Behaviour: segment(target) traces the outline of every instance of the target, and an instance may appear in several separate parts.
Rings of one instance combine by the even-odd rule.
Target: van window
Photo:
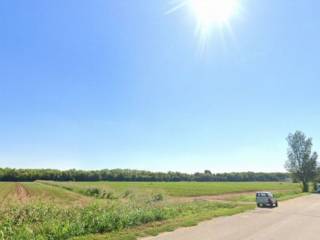
[[[256,193],[256,197],[266,197],[269,196],[265,193]]]

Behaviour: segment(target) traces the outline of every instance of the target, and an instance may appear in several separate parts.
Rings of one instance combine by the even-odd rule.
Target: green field
[[[101,188],[119,193],[129,190],[141,192],[141,191],[146,192],[163,192],[171,196],[185,196],[183,197],[192,196],[215,195],[228,193],[241,192],[255,191],[268,190],[299,190],[299,185],[290,183],[281,183],[259,182],[190,182],[168,182],[170,183],[162,182],[92,182],[82,182],[78,183],[70,182],[62,182],[60,183],[54,183],[56,184],[77,189],[81,188],[94,187]]]
[[[269,190],[274,192],[283,199],[294,197],[300,195],[300,185],[291,183],[247,182],[202,183],[198,182],[178,182],[174,183],[154,182],[67,182],[38,181],[25,183],[0,183],[0,239],[72,239],[134,239],[138,236],[154,234],[163,231],[171,230],[177,227],[192,225],[202,220],[224,215],[230,215],[254,208],[254,191]],[[209,197],[211,196],[219,196],[219,201]]]

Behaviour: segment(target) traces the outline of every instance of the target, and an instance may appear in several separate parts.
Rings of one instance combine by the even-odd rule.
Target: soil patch
[[[17,198],[19,201],[24,203],[25,202],[30,198],[30,194],[26,188],[21,184],[17,183],[15,189],[15,194]]]

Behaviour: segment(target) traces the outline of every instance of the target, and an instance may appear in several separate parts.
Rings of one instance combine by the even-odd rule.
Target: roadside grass
[[[311,193],[295,192],[290,193],[292,194],[288,194],[280,195],[278,198],[279,201],[284,201],[299,197],[308,195]]]
[[[150,223],[140,226],[124,229],[120,231],[103,234],[99,234],[89,235],[73,238],[71,239],[74,240],[135,240],[140,237],[155,236],[159,234],[159,233],[173,231],[178,228],[183,227],[188,227],[196,225],[200,222],[211,219],[215,217],[224,216],[228,216],[240,213],[245,211],[255,209],[255,204],[247,205],[227,204],[208,202],[202,201],[204,202],[196,202],[192,203],[193,207],[189,208],[185,208],[183,212],[179,216],[169,219]]]
[[[232,199],[230,199],[230,203],[233,203],[236,207],[232,209],[219,209],[215,211],[207,211],[207,209],[201,209],[197,212],[186,213],[182,216],[173,219],[169,219],[165,221],[155,222],[132,228],[125,229],[117,232],[113,232],[104,234],[98,234],[88,235],[74,238],[71,240],[86,240],[84,239],[93,240],[136,240],[141,237],[151,236],[155,236],[163,232],[169,232],[181,227],[188,227],[193,226],[197,224],[202,221],[211,219],[215,217],[224,216],[228,216],[240,213],[246,211],[255,209],[255,197],[254,193],[249,195],[242,195]],[[295,191],[283,191],[274,193],[275,197],[280,201],[283,201],[307,195],[311,193],[302,193],[300,189]],[[239,202],[248,202],[248,204],[242,204]]]
[[[160,203],[131,203],[126,205],[122,204],[110,204],[108,207],[95,205],[85,207],[65,208],[60,208],[56,206],[39,204],[27,205],[21,207],[9,208],[0,211],[0,239],[26,240],[29,239],[50,239],[54,240],[63,239],[95,233],[118,232],[125,229],[146,224],[153,222],[169,221],[163,225],[159,225],[158,229],[149,229],[144,234],[154,234],[160,231],[171,229],[181,226],[187,226],[195,224],[199,221],[217,216],[234,214],[252,208],[248,206],[238,206],[237,204],[200,201],[186,204],[174,204],[168,205]],[[87,237],[82,239],[91,239]]]
[[[293,191],[279,191],[273,192],[274,197],[279,201],[283,201],[303,196],[310,194],[311,193],[304,193],[300,191],[302,190],[297,190]],[[246,195],[242,195],[231,198],[230,201],[241,202],[250,202],[254,203],[256,199],[255,194],[244,194]]]

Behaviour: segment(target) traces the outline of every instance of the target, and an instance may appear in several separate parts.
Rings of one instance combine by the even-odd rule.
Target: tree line
[[[290,178],[288,173],[274,172],[276,173],[252,172],[212,173],[208,169],[201,173],[190,174],[178,172],[155,172],[138,170],[120,169],[88,170],[89,171],[72,169],[70,170],[40,169],[24,169],[0,168],[0,181],[29,181],[42,180],[65,181],[155,181],[162,182],[197,181],[199,182],[210,181],[216,182],[225,181],[273,181],[286,181]]]

